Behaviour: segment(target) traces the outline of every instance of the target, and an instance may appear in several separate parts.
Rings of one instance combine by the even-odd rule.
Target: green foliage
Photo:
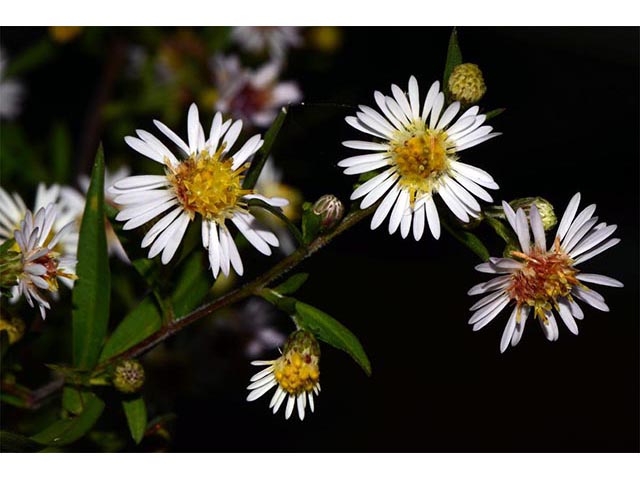
[[[294,275],[293,275],[273,289],[275,291],[281,295],[289,295],[296,292],[307,280],[310,274],[304,273],[299,273]]]
[[[294,237],[299,245],[303,243],[303,236],[299,229],[295,226],[283,212],[281,208],[272,206],[263,201],[259,199],[252,199],[247,202],[249,207],[258,207],[266,210],[284,222],[287,228]]]
[[[300,327],[311,332],[319,339],[349,354],[361,367],[367,375],[371,376],[371,365],[362,345],[354,334],[334,318],[327,314],[303,302],[297,301],[295,307],[297,313],[296,320]]]
[[[2,430],[4,431],[0,431],[0,452],[7,453],[16,453],[37,452],[42,448],[40,444],[29,438],[18,434]]]
[[[302,238],[305,245],[307,245],[313,241],[318,235],[320,233],[322,218],[313,212],[312,204],[307,202],[303,204],[302,225]]]
[[[52,180],[59,183],[66,183],[69,179],[69,175],[71,171],[71,160],[72,156],[71,149],[71,139],[69,130],[67,126],[61,123],[55,123],[52,129],[51,136],[51,157],[53,168],[53,176]]]
[[[99,357],[100,363],[108,359],[123,352],[137,343],[143,340],[161,328],[162,324],[162,317],[159,309],[155,301],[151,296],[147,296],[141,303],[124,318],[107,341]]]
[[[205,254],[202,250],[198,250],[191,255],[184,265],[176,282],[177,286],[171,297],[171,304],[173,308],[173,314],[177,318],[187,314],[200,304],[207,294],[211,286],[210,273],[207,267]]]
[[[449,78],[455,67],[459,65],[463,62],[461,50],[458,41],[458,37],[456,27],[452,31],[449,42],[443,78],[443,85],[442,87],[443,91],[447,91]]]
[[[140,443],[145,433],[147,422],[147,412],[144,400],[141,396],[136,396],[136,397],[122,401],[122,403],[131,435],[136,444]]]
[[[81,225],[78,249],[77,280],[73,290],[72,345],[74,366],[90,370],[94,367],[98,359],[107,330],[109,314],[110,288],[110,276],[105,229],[104,200],[104,154],[101,146],[97,153]]]
[[[485,114],[486,116],[486,120],[488,120],[496,117],[506,111],[506,108],[498,108],[490,111]]]
[[[481,260],[486,261],[489,259],[490,255],[489,251],[479,238],[474,234],[468,231],[452,226],[442,218],[441,223],[450,234],[460,242],[466,246],[480,258]]]
[[[264,137],[264,144],[256,154],[246,175],[243,182],[243,189],[251,189],[255,187],[255,185],[272,149],[272,148],[288,113],[288,109],[283,107]]]
[[[82,438],[95,424],[103,412],[105,404],[101,399],[94,394],[88,394],[86,398],[87,400],[82,411],[79,415],[69,418],[61,419],[55,422],[37,434],[30,438],[40,444],[59,447],[70,444]]]

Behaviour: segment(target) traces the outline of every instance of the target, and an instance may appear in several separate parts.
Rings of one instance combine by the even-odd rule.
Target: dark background
[[[544,452],[639,451],[638,211],[639,147],[639,29],[603,28],[459,28],[463,59],[481,65],[489,91],[482,103],[489,108],[506,107],[507,111],[491,122],[504,135],[463,153],[465,160],[490,172],[501,187],[495,200],[540,195],[553,202],[559,217],[573,193],[581,191],[584,205],[597,202],[600,219],[617,225],[621,244],[588,262],[583,269],[621,279],[625,289],[599,287],[612,311],[606,314],[586,306],[577,338],[562,325],[558,342],[548,343],[535,321],[530,321],[520,345],[500,355],[499,342],[507,317],[503,314],[478,333],[467,326],[468,308],[475,300],[466,296],[467,289],[489,277],[472,270],[478,260],[448,235],[435,242],[427,232],[420,242],[387,235],[386,224],[372,233],[366,220],[300,267],[312,276],[297,296],[331,314],[355,332],[367,350],[374,369],[370,379],[343,353],[325,345],[322,360],[322,391],[314,412],[301,422],[295,417],[285,422],[282,409],[275,417],[267,408],[269,394],[250,405],[245,402],[247,379],[256,371],[241,354],[240,341],[232,335],[211,334],[211,325],[194,326],[168,343],[167,350],[180,353],[180,364],[150,370],[153,388],[147,395],[154,413],[176,412],[171,451],[525,451]],[[374,105],[373,90],[389,91],[392,82],[405,88],[410,74],[417,75],[423,96],[433,80],[441,78],[450,28],[349,28],[330,68],[310,69],[303,51],[293,52],[287,77],[299,80],[309,107],[293,109],[275,149],[275,158],[286,167],[285,180],[300,187],[309,201],[326,192],[348,199],[352,182],[334,164],[350,154],[340,141],[362,137],[341,119],[354,108],[316,104]],[[80,128],[100,70],[100,62],[78,61],[71,53],[45,73],[28,79],[31,95],[22,117],[33,136],[46,129],[42,111],[58,112]],[[9,50],[28,40],[31,31],[3,29],[3,42]],[[491,243],[495,255],[502,249],[498,241]],[[280,318],[284,332],[291,328]]]

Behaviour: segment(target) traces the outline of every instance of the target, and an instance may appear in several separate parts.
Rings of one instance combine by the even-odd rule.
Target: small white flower
[[[230,151],[241,133],[242,120],[223,122],[221,113],[215,113],[208,140],[205,136],[196,105],[192,103],[188,115],[188,144],[161,122],[154,121],[159,130],[176,144],[187,158],[180,160],[155,136],[143,130],[137,130],[138,137],[125,137],[126,143],[139,153],[165,166],[165,174],[132,176],[116,182],[110,189],[116,203],[123,207],[115,219],[125,222],[123,229],[128,230],[139,227],[157,217],[163,215],[148,231],[142,241],[142,248],[150,247],[148,258],[161,254],[161,262],[166,265],[173,257],[184,235],[188,225],[199,214],[202,219],[202,244],[208,251],[210,264],[214,278],[221,272],[228,276],[231,266],[241,276],[244,269],[238,250],[226,223],[229,219],[252,245],[264,255],[271,255],[271,248],[279,245],[277,237],[258,223],[248,209],[247,202],[252,199],[259,199],[275,207],[283,207],[288,203],[285,199],[264,197],[242,187],[243,174],[248,168],[247,162],[263,144],[260,135],[255,135],[231,156]]]
[[[458,161],[458,153],[499,135],[489,126],[482,126],[487,116],[478,114],[479,110],[477,106],[467,110],[454,121],[460,109],[460,102],[454,102],[443,111],[445,99],[437,81],[432,84],[421,107],[417,80],[412,76],[409,81],[407,96],[396,84],[391,86],[393,97],[375,91],[374,98],[382,114],[372,108],[361,105],[355,117],[346,117],[347,123],[356,129],[381,140],[376,142],[355,140],[343,142],[345,147],[371,152],[345,159],[338,163],[347,175],[357,175],[382,169],[383,171],[357,188],[351,196],[352,200],[364,197],[360,206],[363,210],[384,197],[372,218],[371,228],[376,229],[390,213],[389,233],[393,234],[399,228],[404,239],[413,228],[414,239],[418,240],[422,237],[426,220],[435,239],[440,237],[440,222],[434,199],[436,193],[459,220],[465,223],[480,215],[481,207],[474,196],[491,203],[493,199],[485,189],[498,189],[497,185],[489,174],[479,168]]]
[[[237,56],[216,56],[213,60],[213,67],[215,74],[215,81],[219,96],[215,105],[215,109],[256,126],[265,127],[271,124],[276,117],[280,108],[285,105],[299,102],[303,96],[296,82],[278,82],[281,68],[280,62],[272,61],[254,71],[242,67]]]
[[[547,339],[553,341],[558,339],[559,331],[553,308],[572,334],[578,335],[578,327],[574,319],[582,319],[584,315],[575,298],[580,300],[602,311],[610,311],[602,295],[586,286],[582,282],[621,288],[623,283],[604,275],[583,273],[575,267],[619,243],[620,239],[610,237],[618,226],[598,222],[598,217],[593,216],[596,208],[595,204],[589,206],[576,215],[581,196],[578,192],[571,200],[562,218],[551,246],[547,248],[542,219],[535,205],[531,206],[528,222],[524,210],[519,209],[515,213],[507,202],[502,203],[508,221],[518,237],[521,251],[511,251],[512,258],[492,258],[487,262],[476,266],[477,271],[500,275],[494,279],[477,285],[469,291],[469,295],[487,294],[470,308],[474,313],[469,321],[475,332],[485,326],[510,304],[515,304],[502,336],[500,349],[503,353],[509,345],[514,346],[521,340],[527,318],[532,311],[539,322]],[[530,229],[533,233],[533,242],[531,242]]]
[[[34,299],[38,306],[43,319],[46,315],[46,309],[50,309],[50,305],[43,292],[58,292],[58,279],[76,280],[75,269],[76,259],[72,256],[62,256],[54,249],[57,245],[74,227],[73,221],[64,226],[51,238],[50,235],[57,216],[57,208],[55,204],[50,204],[45,208],[40,208],[34,217],[31,211],[27,210],[25,217],[20,223],[20,228],[14,231],[14,236],[19,249],[22,271],[16,280],[18,284],[13,293],[16,297],[23,296],[31,307],[35,307]]]
[[[283,59],[290,47],[296,47],[302,45],[302,38],[299,32],[300,28],[292,26],[238,26],[233,28],[231,34],[231,38],[244,50],[250,53],[257,54],[267,52],[274,58],[279,59]]]
[[[16,81],[9,79],[5,79],[5,73],[7,62],[7,58],[4,51],[0,46],[0,118],[14,119],[20,112],[21,103],[24,93],[23,85]]]
[[[314,394],[319,396],[320,388],[319,377],[320,373],[319,366],[320,348],[312,334],[299,330],[292,334],[285,345],[283,354],[277,360],[261,361],[254,361],[250,364],[257,366],[265,366],[267,367],[251,377],[251,383],[247,388],[251,391],[246,400],[251,402],[259,398],[274,387],[277,387],[269,405],[275,415],[286,398],[285,418],[289,419],[296,405],[300,420],[304,420],[307,404],[312,412],[314,411]]]
[[[52,185],[47,187],[44,183],[39,183],[37,189],[34,204],[33,211],[37,212],[51,204],[56,204],[56,213],[50,231],[50,236],[55,235],[76,219],[75,209],[64,200],[62,194],[63,187],[57,184]],[[15,191],[10,195],[0,186],[0,243],[12,238],[14,230],[19,228],[28,211],[24,201]],[[59,254],[75,259],[76,255],[79,236],[79,223],[75,223],[67,229],[66,233],[58,242],[55,249]],[[73,280],[63,276],[61,279],[70,289],[73,285]]]

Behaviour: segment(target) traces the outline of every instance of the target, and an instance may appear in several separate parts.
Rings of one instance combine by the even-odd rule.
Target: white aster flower
[[[37,212],[51,204],[56,204],[56,213],[48,236],[53,237],[75,219],[75,211],[63,200],[61,192],[63,188],[58,183],[47,187],[44,183],[40,183],[37,187],[33,210]],[[24,201],[15,191],[10,195],[0,186],[0,243],[12,238],[14,230],[19,228],[28,211]],[[65,234],[56,244],[55,251],[59,254],[75,259],[76,255],[79,236],[79,224],[74,223],[71,227],[68,227]],[[74,285],[72,279],[65,277],[60,279],[70,288]]]
[[[559,330],[553,309],[573,334],[578,335],[578,327],[574,319],[583,319],[583,311],[575,300],[578,299],[602,311],[610,311],[602,295],[582,282],[621,288],[622,283],[607,276],[582,272],[575,267],[619,243],[620,239],[610,237],[618,226],[598,222],[598,217],[593,216],[596,208],[595,204],[588,206],[576,216],[580,199],[579,192],[571,200],[558,227],[552,245],[548,249],[541,217],[535,205],[531,206],[528,222],[524,210],[518,209],[516,213],[505,201],[503,205],[508,222],[516,233],[520,244],[520,251],[511,251],[512,258],[491,258],[489,262],[478,265],[475,270],[500,275],[495,279],[477,285],[469,291],[469,295],[487,294],[470,308],[474,313],[469,321],[475,332],[485,326],[509,305],[515,304],[501,338],[500,349],[503,353],[509,345],[514,346],[520,341],[528,316],[532,312],[539,322],[547,339],[553,341],[558,340]],[[533,244],[530,235],[530,228],[533,233]]]
[[[17,286],[12,293],[17,297],[24,296],[28,304],[33,308],[37,302],[43,320],[46,315],[46,309],[50,309],[50,304],[44,295],[46,291],[54,293],[58,292],[58,279],[75,280],[75,266],[76,260],[74,256],[62,256],[55,249],[58,243],[69,233],[73,230],[73,222],[67,224],[51,237],[50,235],[57,216],[57,205],[50,204],[45,208],[40,208],[34,216],[28,209],[18,229],[13,232],[20,255],[21,271],[17,278]]]
[[[242,188],[243,174],[248,167],[247,162],[263,144],[260,135],[255,135],[231,156],[230,151],[241,133],[242,120],[222,122],[221,113],[215,113],[208,140],[205,136],[196,105],[192,103],[188,115],[188,144],[161,122],[153,121],[159,130],[176,144],[188,158],[180,160],[155,136],[143,130],[136,130],[139,137],[125,137],[127,144],[141,154],[165,166],[165,174],[132,176],[116,182],[110,189],[116,203],[123,207],[115,219],[125,222],[123,229],[128,230],[139,227],[162,214],[162,218],[155,223],[142,239],[142,248],[150,247],[148,258],[161,254],[161,262],[166,265],[175,254],[189,224],[199,214],[202,218],[202,244],[208,251],[210,265],[215,278],[221,271],[228,276],[231,266],[241,276],[243,272],[243,264],[226,221],[230,220],[253,246],[264,255],[271,255],[271,248],[279,245],[277,237],[258,224],[248,209],[247,201],[256,198],[278,208],[287,205],[286,199],[268,198]]]
[[[269,62],[255,71],[242,67],[237,56],[217,56],[212,60],[216,86],[219,95],[215,105],[215,109],[256,126],[265,127],[271,124],[276,117],[280,108],[285,105],[299,102],[302,97],[300,89],[295,81],[277,82],[281,71],[281,63],[274,61]]]
[[[497,189],[497,185],[489,174],[478,168],[458,161],[458,153],[496,136],[491,126],[482,126],[487,116],[478,114],[478,106],[468,109],[454,121],[460,109],[460,102],[454,102],[443,111],[445,99],[437,81],[433,83],[427,94],[421,111],[418,84],[414,76],[409,79],[408,96],[397,85],[391,85],[393,97],[375,91],[375,100],[382,114],[370,107],[362,106],[356,116],[345,118],[348,124],[360,131],[380,139],[376,142],[355,140],[343,142],[345,147],[372,152],[343,159],[338,165],[346,168],[344,174],[355,175],[385,169],[358,187],[351,196],[352,200],[364,197],[360,206],[363,210],[384,197],[372,218],[371,228],[376,229],[390,214],[389,231],[392,235],[399,228],[404,239],[413,228],[414,239],[418,240],[422,237],[426,220],[433,236],[439,238],[440,224],[434,198],[437,193],[457,218],[466,223],[479,215],[481,208],[474,196],[491,203],[493,199],[484,188]]]
[[[306,331],[299,330],[291,334],[285,345],[283,354],[276,360],[250,362],[256,366],[265,366],[267,367],[251,377],[248,388],[252,392],[247,396],[247,401],[253,401],[259,398],[274,387],[277,387],[269,405],[275,415],[286,398],[285,418],[289,419],[296,405],[300,420],[304,420],[307,404],[312,412],[314,411],[314,394],[319,396],[320,388],[319,377],[320,373],[319,366],[320,348],[314,336]]]
[[[250,53],[257,54],[267,52],[274,58],[283,59],[290,47],[296,47],[302,45],[302,38],[299,32],[300,28],[292,26],[238,26],[232,28],[231,38],[244,50]]]
[[[0,118],[14,119],[20,112],[20,106],[24,93],[23,85],[16,81],[4,78],[7,62],[7,58],[4,50],[0,47]]]

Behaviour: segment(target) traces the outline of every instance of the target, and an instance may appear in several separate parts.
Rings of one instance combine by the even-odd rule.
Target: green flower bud
[[[516,212],[518,208],[522,208],[528,217],[531,205],[536,205],[542,221],[545,231],[552,229],[557,223],[557,218],[555,214],[553,206],[545,199],[541,197],[527,197],[514,200],[508,203]]]
[[[460,101],[464,105],[471,105],[479,102],[486,92],[486,87],[481,70],[476,64],[468,63],[463,63],[454,68],[449,78],[448,84],[448,88],[452,98],[456,101]]]
[[[144,369],[139,361],[131,359],[127,359],[118,363],[114,370],[112,377],[112,383],[116,389],[123,393],[132,393],[137,391],[143,386],[145,378]]]
[[[312,208],[315,214],[321,217],[321,225],[324,230],[328,230],[336,226],[342,218],[344,214],[344,207],[341,201],[336,196],[328,194],[319,198],[314,204]]]

